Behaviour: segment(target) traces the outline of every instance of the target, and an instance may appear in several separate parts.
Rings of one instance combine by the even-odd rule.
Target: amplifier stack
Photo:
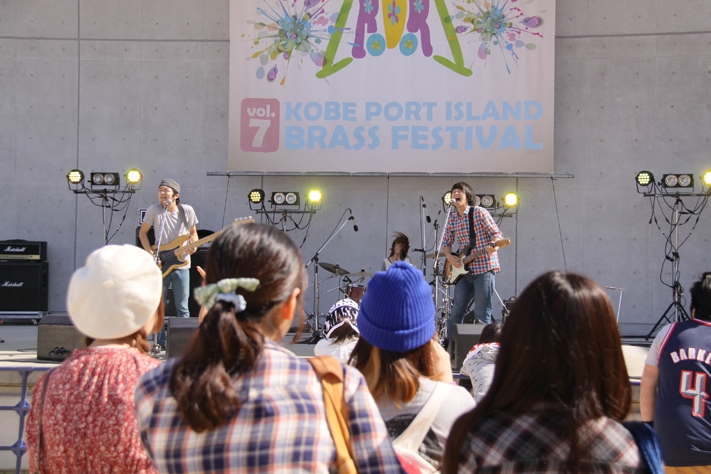
[[[38,314],[47,312],[48,306],[48,277],[47,242],[37,242],[21,240],[6,240],[0,242],[0,317],[5,318],[13,314]]]

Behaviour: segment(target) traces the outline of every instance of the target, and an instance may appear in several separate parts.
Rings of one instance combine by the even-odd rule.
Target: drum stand
[[[319,279],[318,275],[319,271],[319,256],[322,251],[330,242],[342,229],[350,220],[345,220],[337,230],[330,235],[330,236],[316,252],[314,256],[306,263],[305,268],[307,268],[314,262],[314,309],[312,317],[315,318],[315,322],[311,326],[312,329],[311,336],[307,343],[314,344],[320,339],[319,322]]]

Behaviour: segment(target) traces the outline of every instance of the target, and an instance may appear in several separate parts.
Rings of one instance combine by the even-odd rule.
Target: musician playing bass
[[[158,190],[158,197],[159,203],[153,205],[148,208],[139,232],[139,236],[143,247],[147,251],[154,254],[147,236],[149,229],[153,226],[157,243],[160,242],[160,248],[166,246],[181,235],[190,235],[185,245],[198,240],[196,226],[198,222],[194,209],[190,206],[185,204],[180,204],[180,185],[172,179],[165,179],[160,182]],[[187,264],[174,269],[163,277],[164,297],[171,283],[178,317],[190,317],[188,303],[190,287],[189,277],[190,259],[189,255],[195,253],[196,248],[190,248],[185,258]]]
[[[457,212],[451,212],[445,228],[442,244],[442,251],[448,260],[454,267],[461,268],[464,255],[458,256],[452,253],[452,245],[456,238],[461,251],[467,248],[471,250],[486,249],[481,256],[473,260],[468,267],[468,272],[460,277],[455,285],[452,310],[447,322],[447,332],[446,345],[448,345],[455,324],[462,323],[466,309],[474,298],[474,315],[477,321],[488,325],[492,320],[492,300],[496,274],[500,269],[495,247],[491,244],[504,236],[487,210],[479,206],[473,206],[474,194],[472,187],[463,181],[454,184],[451,191],[453,204]],[[473,230],[470,235],[470,222],[473,222]]]

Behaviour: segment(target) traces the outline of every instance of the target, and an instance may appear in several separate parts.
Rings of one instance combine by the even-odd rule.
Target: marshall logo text
[[[5,281],[2,285],[2,287],[22,287],[24,284],[24,282],[15,282]]]
[[[19,247],[7,246],[4,250],[4,252],[9,252],[22,253],[26,251],[26,247]]]

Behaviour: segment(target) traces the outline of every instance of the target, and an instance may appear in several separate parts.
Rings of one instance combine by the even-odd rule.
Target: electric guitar
[[[230,226],[221,230],[187,245],[182,244],[189,239],[189,235],[181,235],[168,244],[162,245],[158,254],[158,264],[162,271],[162,276],[164,277],[171,273],[174,269],[187,265],[186,258],[189,250],[195,249],[206,243],[210,242],[218,237]],[[250,223],[254,223],[254,219],[251,216],[243,218],[238,218],[233,221],[232,225],[238,225]],[[150,248],[155,251],[155,245]]]
[[[474,251],[470,254],[468,254],[472,247],[470,246],[464,249],[458,256],[463,259],[461,267],[457,267],[447,261],[445,265],[445,282],[454,286],[462,276],[468,273],[466,266],[477,258],[487,253],[493,253],[493,251],[490,252],[486,249],[490,249],[493,247],[495,251],[510,244],[512,240],[508,239],[499,239],[494,242],[492,246],[488,246],[484,248]]]

